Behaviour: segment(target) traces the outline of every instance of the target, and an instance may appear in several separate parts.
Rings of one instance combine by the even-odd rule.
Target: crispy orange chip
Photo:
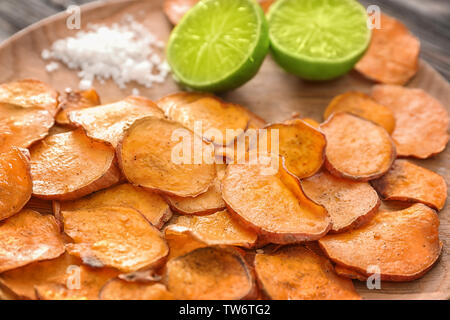
[[[406,26],[399,21],[385,14],[381,14],[380,24],[380,28],[374,28],[372,31],[372,39],[368,50],[361,60],[356,64],[355,69],[368,78],[381,83],[402,85],[408,82],[418,71],[418,64],[420,49],[420,43],[418,39],[410,33]]]
[[[330,217],[322,206],[318,205],[306,197],[302,190],[298,179],[287,172],[283,165],[281,157],[260,155],[255,163],[233,164],[228,165],[226,175],[222,183],[222,191],[223,197],[231,213],[242,223],[266,238],[270,242],[282,244],[310,240],[316,240],[324,236],[331,227]],[[262,164],[272,162],[272,169]],[[274,169],[274,164],[278,164],[278,168]]]
[[[157,283],[147,283],[129,282],[122,280],[118,279],[114,279],[107,282],[101,290],[100,295],[100,300],[174,300],[173,296],[167,289],[163,284]]]
[[[435,211],[422,204],[415,204],[408,208],[400,211],[381,211],[372,219],[370,223],[361,228],[344,233],[333,235],[328,235],[318,241],[320,245],[330,259],[338,264],[367,276],[379,271],[381,280],[392,281],[410,281],[419,278],[425,274],[437,260],[441,252],[442,244],[439,240],[439,220]],[[374,271],[374,265],[378,270]]]
[[[55,259],[35,262],[19,268],[5,272],[0,275],[0,284],[4,285],[7,288],[19,298],[36,300],[37,299],[34,288],[36,286],[47,284],[57,280],[68,273],[70,266],[80,265],[82,263],[79,259],[68,254],[64,254]]]
[[[54,122],[54,118],[48,111],[41,108],[35,107],[24,108],[20,106],[16,106],[11,104],[0,103],[0,150],[6,151],[13,146],[23,148],[27,148],[35,142],[44,138],[48,133]]]
[[[115,163],[115,156],[114,149],[108,144],[88,138],[82,129],[77,130],[46,137],[45,139],[36,144],[30,149],[31,157],[31,172],[33,179],[33,195],[40,198],[52,200],[72,200],[110,186],[118,182],[120,177],[120,173]]]
[[[102,190],[77,200],[71,201],[65,201],[60,203],[59,207],[61,211],[73,211],[81,209],[88,209],[107,206],[114,206],[129,207],[138,211],[153,225],[159,229],[171,218],[172,213],[168,205],[161,196],[156,193],[145,190],[142,188],[125,183]],[[57,208],[58,206],[53,206]]]
[[[395,146],[386,130],[384,128],[373,123],[348,113],[338,113],[332,115],[321,127],[326,136],[327,141],[325,166],[333,175],[344,178],[360,181],[367,181],[379,177],[388,171],[396,157],[396,151]]]
[[[257,234],[252,231],[245,228],[233,219],[228,211],[224,210],[207,216],[180,216],[175,219],[174,224],[169,225],[167,229],[173,229],[179,232],[188,232],[195,238],[209,245],[227,245],[240,246],[249,248],[254,246],[257,240]]]
[[[176,299],[187,300],[234,300],[250,298],[254,297],[256,288],[254,279],[252,273],[243,257],[233,249],[224,249],[217,247],[206,247],[197,249],[169,261],[167,265],[167,287],[173,294]]]
[[[7,152],[0,153],[0,221],[9,217],[20,211],[25,205],[31,197],[32,189],[32,182],[30,173],[29,154],[27,150],[22,150],[14,148]]]
[[[303,120],[292,120],[285,124],[273,124],[266,127],[264,133],[259,135],[259,144],[263,143],[267,145],[267,150],[272,151],[272,145],[274,141],[278,143],[279,154],[284,157],[285,161],[286,169],[300,179],[314,175],[322,166],[324,159],[324,153],[326,145],[326,140],[324,134],[302,121]],[[275,138],[272,136],[276,132]]]
[[[447,196],[447,186],[443,177],[434,172],[405,160],[396,160],[392,168],[387,174],[376,180],[372,181],[372,184],[384,200],[394,200],[412,202],[421,202],[436,210],[440,210],[444,207]]]
[[[196,133],[196,126],[201,120],[202,137],[207,141],[212,141],[217,145],[227,145],[231,143],[246,130],[250,119],[249,113],[242,107],[236,104],[227,103],[210,94],[192,93],[183,92],[170,95],[160,99],[157,103],[164,111],[168,118],[181,124]]]
[[[169,20],[172,24],[177,25],[181,19],[187,12],[190,9],[200,0],[165,0],[163,6],[163,10]],[[268,12],[270,5],[276,0],[258,0],[264,12]]]
[[[88,136],[97,139],[111,143],[115,148],[123,135],[124,129],[136,120],[148,116],[163,118],[165,114],[151,100],[141,97],[130,96],[116,103],[110,104],[73,111],[68,114],[71,123],[75,125],[83,127],[86,131]]]
[[[255,257],[255,269],[260,286],[267,297],[276,300],[349,300],[362,299],[355,290],[353,284],[350,280],[342,278],[336,275],[331,264],[327,259],[316,254],[310,250],[300,245],[283,247],[272,253],[257,253]]]
[[[325,207],[331,218],[333,224],[331,231],[336,232],[341,232],[350,229],[359,227],[369,221],[378,210],[381,202],[376,191],[367,182],[358,182],[335,177],[324,171],[302,181],[302,188],[307,196],[317,203]]]
[[[64,275],[59,276],[52,281],[45,281],[47,282],[35,286],[36,297],[41,300],[98,300],[101,288],[110,280],[118,276],[118,271],[111,268],[93,268],[83,265],[71,265]]]
[[[38,107],[46,110],[53,116],[58,112],[58,93],[52,88],[46,84],[40,81],[31,79],[25,79],[23,80],[1,84],[0,87],[0,102],[3,103],[15,105],[24,108],[33,108]]]
[[[361,281],[366,281],[368,277],[348,268],[344,267],[340,265],[336,265],[334,269],[335,269],[336,274],[342,277],[348,278],[351,279],[355,279]]]
[[[166,261],[169,261],[177,257],[185,254],[198,248],[206,247],[207,244],[194,238],[191,233],[185,232],[186,229],[174,228],[169,225],[165,230],[165,238],[168,244],[169,248],[169,255]]]
[[[216,171],[214,161],[214,151],[213,146],[202,141],[199,137],[195,137],[193,133],[175,122],[168,120],[152,117],[147,117],[138,120],[127,130],[123,140],[120,144],[117,151],[119,163],[126,178],[132,183],[147,189],[159,191],[171,195],[186,197],[193,197],[206,192],[216,177]]]
[[[69,125],[70,123],[68,116],[68,113],[72,111],[100,105],[100,98],[97,92],[93,89],[88,89],[90,90],[78,91],[67,90],[64,97],[60,99],[60,107],[62,110],[56,115],[55,119],[58,124],[63,125]]]
[[[58,225],[54,217],[49,215],[43,215],[33,210],[25,209],[6,220],[0,226],[0,273],[13,269],[21,267],[33,262],[56,258],[65,252],[64,244],[60,235]]]
[[[320,123],[315,120],[311,118],[302,118],[301,120],[314,128],[319,129],[320,127]]]
[[[110,266],[125,272],[130,272],[146,268],[157,267],[163,262],[168,253],[168,247],[159,230],[151,225],[139,212],[131,208],[119,207],[100,207],[91,209],[82,209],[75,211],[62,211],[64,226],[64,231],[75,242],[65,246],[70,254],[80,257],[85,264],[95,267],[104,266]]]
[[[324,113],[324,120],[328,119],[333,113],[342,112],[347,112],[371,121],[385,128],[390,135],[395,129],[395,120],[393,112],[387,107],[377,103],[369,96],[360,92],[348,92],[335,97],[329,104]]]
[[[425,92],[420,89],[414,89],[388,85],[378,85],[373,88],[372,95],[373,99],[391,109],[396,119],[396,126],[392,136],[397,148],[397,155],[403,157],[408,157],[410,156],[423,159],[442,152],[445,148],[449,139],[448,131],[449,123],[449,118],[448,113],[441,103]]]

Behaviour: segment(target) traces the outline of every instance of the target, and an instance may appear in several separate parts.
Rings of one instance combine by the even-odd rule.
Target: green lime
[[[285,70],[308,80],[326,80],[338,77],[350,71],[353,67],[364,54],[370,42],[371,36],[370,30],[367,26],[367,14],[364,7],[354,0],[279,0],[271,6],[268,16],[269,24],[269,35],[273,57]]]
[[[268,51],[269,46],[268,27],[262,8],[253,0],[202,0],[189,10],[172,32],[169,39],[167,51],[167,59],[175,79],[183,85],[197,90],[219,92],[233,89],[240,86],[252,78],[258,71]]]

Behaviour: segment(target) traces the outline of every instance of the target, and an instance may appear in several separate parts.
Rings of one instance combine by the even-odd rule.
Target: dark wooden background
[[[398,18],[404,22],[416,36],[420,38],[422,45],[422,49],[421,56],[450,81],[450,0],[360,0],[365,6],[372,5],[379,5],[383,11]],[[0,42],[4,40],[14,33],[37,21],[63,10],[68,6],[72,4],[81,4],[93,1],[91,0],[0,0]],[[141,0],[144,1],[153,1],[151,0]]]

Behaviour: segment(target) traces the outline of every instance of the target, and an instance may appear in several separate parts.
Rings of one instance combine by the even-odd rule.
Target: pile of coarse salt
[[[131,16],[127,16],[123,22],[114,24],[110,26],[100,25],[89,25],[87,31],[80,31],[74,36],[55,41],[49,50],[42,50],[42,59],[47,60],[58,60],[63,62],[68,68],[81,70],[77,73],[80,78],[79,88],[84,91],[92,86],[94,79],[98,80],[102,83],[107,79],[112,78],[120,88],[124,88],[128,82],[134,81],[146,87],[151,87],[153,83],[163,83],[170,70],[168,64],[159,57],[158,52],[163,52],[164,43],[160,41],[141,24],[135,21]],[[47,71],[52,72],[58,69],[58,63],[54,61],[47,65]]]

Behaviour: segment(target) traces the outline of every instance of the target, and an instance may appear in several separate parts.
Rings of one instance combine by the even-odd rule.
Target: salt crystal
[[[47,72],[51,73],[52,72],[58,69],[60,65],[58,65],[60,64],[56,62],[52,62],[48,64],[47,63],[46,68]]]
[[[84,90],[91,88],[95,78],[101,83],[108,79],[113,79],[120,88],[125,88],[127,83],[134,81],[148,88],[154,83],[163,83],[170,70],[168,64],[162,60],[158,53],[162,54],[163,42],[159,40],[142,25],[128,15],[120,24],[116,23],[110,26],[88,24],[88,31],[80,31],[74,36],[55,41],[50,48],[42,51],[41,55],[44,60],[52,59],[61,61],[71,69],[79,69],[78,75],[80,78],[79,89]],[[56,70],[56,65],[51,63],[46,66],[49,72]]]
[[[132,95],[137,96],[141,95],[140,94],[140,93],[139,89],[135,88],[133,88],[132,91]]]

